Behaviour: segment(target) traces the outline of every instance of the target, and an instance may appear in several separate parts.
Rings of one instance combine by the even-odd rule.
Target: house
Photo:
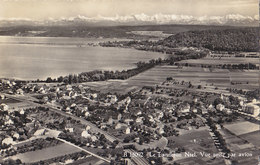
[[[5,95],[0,95],[1,100],[4,100],[5,99]]]
[[[95,98],[93,99],[97,98],[97,93],[95,93],[91,95],[93,97],[91,98]]]
[[[128,124],[129,126],[131,121],[132,123],[133,121],[133,119],[125,119],[124,122]]]
[[[84,130],[81,134],[82,137],[87,138],[91,138],[91,135],[87,132],[89,131]]]
[[[5,121],[5,125],[10,125],[14,124],[14,123],[10,118],[9,120]]]
[[[138,115],[142,115],[142,113],[143,112],[139,111],[135,114],[138,116]]]
[[[114,122],[113,118],[111,117],[110,117],[107,122],[108,125],[112,125]]]
[[[19,139],[20,135],[16,132],[13,134],[13,138]]]
[[[46,131],[46,129],[41,129],[37,130],[34,134],[34,136],[38,136],[45,135]]]
[[[9,145],[10,144],[14,144],[13,138],[9,137],[7,138],[5,138],[2,142],[2,146],[4,144]]]
[[[226,108],[225,107],[223,104],[218,104],[216,107],[217,110],[222,111]]]
[[[136,137],[135,140],[136,143],[139,143],[140,141],[140,137]]]
[[[164,115],[163,112],[158,112],[157,114],[156,112],[157,119],[159,119],[163,118]]]
[[[20,113],[22,116],[25,112],[22,108],[19,113]]]
[[[91,114],[89,112],[85,112],[85,117],[87,117]]]
[[[7,111],[9,108],[9,106],[3,103],[0,105],[0,108],[5,111]]]
[[[65,128],[65,130],[71,132],[71,133],[74,132],[74,128]]]
[[[160,127],[158,133],[162,135],[164,132],[165,134],[164,129],[163,127]]]
[[[70,107],[76,107],[76,104],[74,103],[70,105],[72,106]]]
[[[125,134],[130,134],[131,132],[130,128],[128,126],[125,131]]]
[[[113,104],[117,102],[117,100],[118,100],[116,95],[108,95],[107,98],[109,99],[107,99],[109,102]]]
[[[218,130],[222,129],[220,128],[222,127],[218,124],[216,124],[217,131]]]
[[[141,124],[143,123],[143,117],[140,117],[136,118],[136,123]]]
[[[227,108],[226,107],[223,111],[228,114],[231,114],[232,113],[231,109]]]
[[[121,123],[117,123],[115,126],[115,129],[121,129],[122,125]]]
[[[198,111],[195,107],[192,111],[192,112],[197,113]]]
[[[120,120],[122,119],[122,114],[119,113],[117,119]]]
[[[97,141],[98,140],[96,136],[92,135],[94,136],[91,136],[91,140],[93,141]]]
[[[17,94],[23,95],[24,93],[25,92],[21,89],[17,89],[16,93],[17,91]]]
[[[182,113],[186,113],[190,112],[190,105],[188,104],[184,106],[181,110]]]
[[[71,85],[67,85],[66,88],[67,91],[71,91],[72,90],[72,86]]]
[[[85,130],[87,131],[91,129],[91,127],[90,126],[86,126]]]

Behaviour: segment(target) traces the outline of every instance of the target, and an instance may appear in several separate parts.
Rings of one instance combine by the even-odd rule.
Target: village
[[[202,151],[210,153],[222,153],[222,157],[218,161],[231,162],[242,161],[229,155],[237,150],[229,142],[226,131],[233,131],[232,124],[240,124],[251,125],[256,129],[248,133],[257,131],[256,126],[259,122],[259,102],[255,98],[238,95],[232,95],[202,91],[205,87],[184,81],[178,81],[171,77],[167,77],[159,86],[145,86],[139,89],[123,94],[109,92],[105,93],[95,90],[84,84],[40,83],[22,83],[6,80],[1,81],[1,140],[1,154],[5,161],[18,157],[17,162],[30,163],[23,160],[22,154],[37,150],[64,145],[64,141],[72,145],[79,146],[82,150],[72,152],[66,159],[60,155],[47,160],[51,162],[59,161],[63,162],[70,161],[73,156],[73,162],[88,159],[89,154],[104,163],[119,162],[136,162],[144,160],[133,160],[129,156],[125,157],[121,154],[129,150],[133,152],[142,153],[142,158],[151,164],[164,163],[182,163],[191,159],[200,160],[196,157],[184,157],[189,152],[194,152],[193,147],[178,146],[178,138],[191,134],[195,151]],[[246,147],[248,153],[252,151],[256,139],[248,138],[254,142],[243,140],[252,148]],[[207,139],[196,139],[197,132],[204,132]],[[209,162],[215,159],[202,157],[200,161]],[[167,157],[157,156],[164,153]],[[206,145],[204,141],[209,141]]]

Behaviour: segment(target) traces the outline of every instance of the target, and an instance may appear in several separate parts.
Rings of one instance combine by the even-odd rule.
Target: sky
[[[4,19],[23,18],[38,20],[48,19],[52,18],[55,19],[63,17],[65,18],[78,16],[79,15],[87,17],[91,17],[102,16],[107,17],[124,16],[144,13],[149,16],[157,14],[184,15],[188,15],[197,17],[206,16],[223,16],[231,14],[237,14],[254,18],[258,17],[259,13],[259,7],[258,0],[0,0],[0,18]]]

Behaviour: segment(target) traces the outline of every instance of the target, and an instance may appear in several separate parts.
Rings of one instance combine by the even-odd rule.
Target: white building
[[[37,130],[34,134],[36,136],[38,136],[45,135],[46,131],[45,129],[41,129]]]
[[[245,105],[242,110],[243,112],[251,115],[254,117],[257,117],[259,115],[260,111],[260,110],[259,106],[253,103],[249,103]]]
[[[5,95],[1,95],[0,97],[3,101],[5,99]]]
[[[0,105],[0,108],[5,111],[7,111],[9,108],[9,106],[3,103]]]
[[[218,104],[216,107],[217,110],[222,111],[226,108],[225,107],[223,104]]]
[[[89,131],[83,131],[81,134],[82,137],[87,138],[91,138],[91,135],[87,132]]]
[[[10,137],[6,138],[2,141],[2,144],[7,144],[5,145],[14,144],[14,142],[12,138]]]
[[[74,132],[74,128],[65,128],[65,130],[71,132],[71,133]]]
[[[131,132],[130,128],[128,126],[125,131],[125,134],[130,134]]]

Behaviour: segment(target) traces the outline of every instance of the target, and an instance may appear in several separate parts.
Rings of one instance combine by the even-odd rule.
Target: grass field
[[[247,121],[241,122],[231,124],[227,124],[223,126],[231,132],[238,136],[240,135],[247,134],[252,132],[259,131],[259,127],[260,128],[258,124],[253,123]]]
[[[259,64],[259,59],[257,58],[250,58],[234,57],[220,57],[222,58],[216,57],[207,57],[200,59],[196,59],[184,60],[178,63],[182,63],[199,64],[245,64],[250,63],[255,64]]]
[[[63,143],[61,144],[53,147],[43,148],[45,149],[29,152],[24,153],[13,156],[11,157],[15,160],[16,159],[20,159],[22,162],[27,163],[37,162],[43,160],[45,160],[68,154],[71,154],[76,152],[80,152],[81,150],[65,143]]]
[[[160,85],[164,81],[165,81],[167,77],[172,77],[179,81],[189,81],[195,85],[199,85],[208,86],[214,84],[214,86],[220,87],[224,89],[228,88],[247,89],[257,89],[259,85],[258,84],[258,70],[252,71],[246,71],[248,70],[242,71],[237,70],[219,69],[214,69],[195,67],[185,67],[179,68],[175,66],[157,66],[149,70],[139,74],[126,80],[111,80],[103,82],[89,82],[85,84],[97,90],[107,92],[112,92],[125,93],[137,88],[140,88],[144,86],[151,86]],[[238,84],[231,85],[230,81],[237,83]]]
[[[258,131],[252,132],[250,133],[241,135],[240,137],[248,141],[258,147],[260,147],[260,139],[259,141],[260,135],[260,130]]]
[[[196,131],[197,130],[193,131],[193,132],[178,136],[179,137],[170,137],[168,138],[169,142],[168,146],[170,148],[176,149],[178,147],[183,147],[187,150],[185,151],[196,152],[216,153],[218,152],[218,151],[216,147],[215,148],[214,143],[210,136],[208,131],[206,130],[200,130]],[[169,141],[174,141],[174,143],[172,143]]]

